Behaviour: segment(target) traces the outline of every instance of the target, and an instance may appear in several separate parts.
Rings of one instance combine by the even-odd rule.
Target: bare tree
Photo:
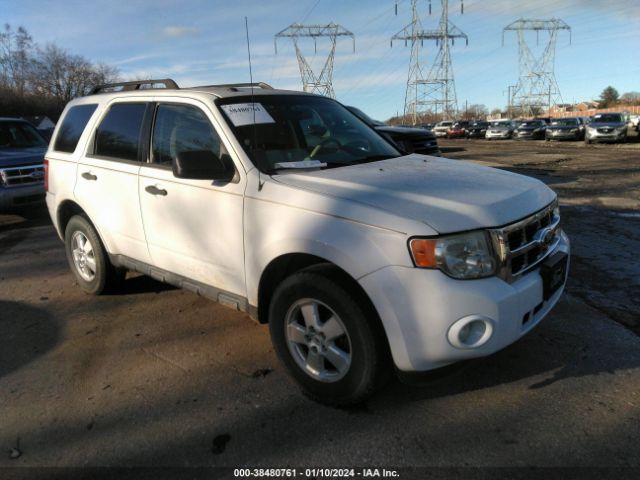
[[[9,24],[5,24],[2,32],[0,32],[0,85],[13,89],[18,95],[23,96],[27,89],[31,66],[34,48],[33,40],[25,28],[21,26],[15,31]]]
[[[118,78],[118,70],[103,63],[95,65],[79,55],[73,55],[54,44],[48,44],[42,49],[38,49],[38,54],[32,70],[32,85],[36,94],[52,97],[61,102],[65,103],[76,97],[86,95],[91,88],[98,84],[113,82]]]

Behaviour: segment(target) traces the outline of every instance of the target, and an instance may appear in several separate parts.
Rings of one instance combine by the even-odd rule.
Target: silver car
[[[627,123],[624,117],[621,113],[601,113],[593,116],[590,123],[586,126],[585,133],[585,143],[589,144],[593,142],[608,142],[612,143],[619,142],[625,142],[627,137]]]
[[[513,137],[514,132],[517,127],[516,123],[511,120],[503,119],[490,122],[490,124],[486,132],[485,138],[488,140],[495,139],[509,139]]]

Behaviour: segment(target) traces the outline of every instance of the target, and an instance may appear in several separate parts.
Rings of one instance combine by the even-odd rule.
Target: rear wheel
[[[272,342],[279,357],[305,394],[322,403],[341,406],[358,403],[369,397],[386,378],[388,363],[384,338],[369,310],[348,293],[353,291],[337,271],[329,267],[312,267],[288,277],[276,290],[269,311],[269,323]]]
[[[124,277],[124,271],[118,270],[110,263],[105,249],[93,225],[83,216],[78,215],[71,218],[65,229],[65,249],[68,262],[81,288],[88,293],[98,295],[114,289]]]

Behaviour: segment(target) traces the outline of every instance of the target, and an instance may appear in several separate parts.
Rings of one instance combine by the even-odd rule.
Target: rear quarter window
[[[85,105],[80,105],[70,108],[63,120],[54,144],[54,150],[62,152],[71,153],[75,151],[79,140],[89,120],[97,108],[97,104],[87,104]]]

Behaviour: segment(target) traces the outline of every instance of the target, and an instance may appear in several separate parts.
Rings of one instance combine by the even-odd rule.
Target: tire
[[[372,395],[388,378],[389,355],[386,340],[374,312],[363,302],[354,300],[353,288],[336,269],[329,266],[315,266],[297,273],[284,280],[276,289],[269,310],[269,325],[273,346],[279,358],[306,395],[321,403],[336,406],[346,406],[360,403]]]
[[[587,144],[591,144],[591,140],[585,138],[584,142]]]
[[[74,274],[79,285],[85,292],[96,295],[114,291],[124,277],[125,271],[116,269],[110,262],[108,256],[95,228],[84,216],[76,215],[70,219],[65,230],[65,251],[70,268]]]

